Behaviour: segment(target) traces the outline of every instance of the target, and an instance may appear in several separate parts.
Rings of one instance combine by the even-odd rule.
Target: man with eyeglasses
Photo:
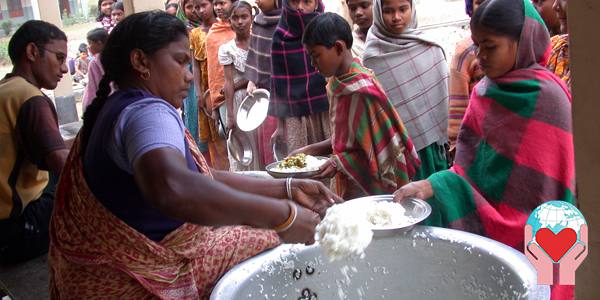
[[[68,70],[65,62],[67,55],[67,38],[64,32],[52,24],[41,21],[27,21],[15,32],[9,43],[8,50],[13,66],[13,71],[0,81],[0,264],[14,263],[35,257],[47,252],[49,242],[48,229],[53,204],[56,181],[65,163],[68,151],[59,131],[57,113],[51,100],[40,89],[54,90],[62,77]]]

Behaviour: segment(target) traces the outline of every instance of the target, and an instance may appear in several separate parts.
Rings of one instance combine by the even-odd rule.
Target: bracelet
[[[286,186],[287,196],[289,200],[293,200],[292,189],[291,187],[292,183],[292,178],[290,177],[286,179]]]
[[[291,228],[293,224],[294,224],[297,217],[297,208],[296,204],[291,201],[287,201],[290,207],[290,214],[284,223],[281,224],[272,229],[278,233],[281,233],[286,231]]]

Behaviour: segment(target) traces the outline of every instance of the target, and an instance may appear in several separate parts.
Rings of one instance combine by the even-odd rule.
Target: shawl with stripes
[[[302,44],[302,35],[307,24],[315,17],[324,11],[324,4],[319,0],[317,8],[314,12],[304,13],[290,7],[287,0],[283,4],[282,16],[273,35],[272,48],[272,56],[271,100],[269,110],[270,115],[282,118],[307,116],[328,111],[329,106],[326,93],[326,81],[311,64],[310,59]]]
[[[330,114],[332,129],[332,136],[333,156],[340,171],[348,178],[347,184],[358,185],[365,195],[386,194],[391,194],[400,187],[409,182],[419,166],[420,162],[416,151],[399,116],[372,72],[360,64],[360,60],[355,58],[348,73],[338,78],[333,77],[328,84],[328,95],[331,101]]]
[[[441,144],[447,142],[448,108],[448,83],[449,71],[442,48],[420,31],[416,29],[417,25],[416,8],[412,7],[412,22],[402,34],[393,34],[388,31],[383,20],[382,9],[382,0],[375,0],[373,4],[373,14],[374,22],[367,35],[363,62],[365,66],[373,70],[384,88],[387,94],[399,113],[418,152],[434,143]]]

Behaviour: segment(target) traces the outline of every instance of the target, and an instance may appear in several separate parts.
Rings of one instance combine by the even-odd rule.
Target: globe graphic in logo
[[[563,229],[572,229],[576,234],[576,242],[580,241],[580,231],[581,225],[587,224],[581,212],[573,205],[564,201],[550,201],[541,205],[535,209],[527,220],[527,224],[531,225],[533,238],[532,241],[543,247],[543,246],[538,239],[541,235],[537,235],[539,230],[546,228],[550,230],[555,236],[564,235]],[[558,258],[553,260],[557,262]]]

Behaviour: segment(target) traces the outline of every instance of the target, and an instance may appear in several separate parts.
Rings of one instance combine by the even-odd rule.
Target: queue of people
[[[54,26],[39,20],[22,24],[11,40],[8,50],[15,69],[0,82],[0,122],[3,135],[0,183],[0,227],[4,233],[0,239],[1,262],[23,261],[49,250],[50,288],[53,298],[207,298],[220,276],[240,261],[285,242],[313,244],[315,227],[331,205],[362,196],[393,193],[398,202],[408,197],[427,199],[434,211],[425,224],[464,230],[486,236],[523,251],[523,230],[528,214],[541,203],[552,200],[576,201],[566,0],[555,0],[549,12],[547,1],[513,0],[466,0],[473,37],[460,42],[453,58],[446,58],[442,47],[418,27],[416,9],[412,0],[346,0],[352,25],[337,13],[325,13],[321,0],[257,0],[258,9],[243,0],[181,0],[164,8],[177,10],[172,14],[155,11],[132,14],[111,28],[104,26],[87,34],[94,60],[89,67],[90,80],[86,88],[84,126],[69,150],[59,134],[55,109],[40,89],[53,89],[66,71],[66,35]],[[223,131],[238,130],[234,116],[243,98],[259,87],[270,91],[269,117],[258,129],[248,134],[256,160],[248,167],[229,156]],[[290,152],[330,156],[313,179],[262,179],[239,175],[231,171],[261,170],[272,160],[272,144],[284,144]],[[99,1],[99,22],[105,23],[113,1]],[[556,299],[572,298],[573,289],[555,286],[552,292]]]

